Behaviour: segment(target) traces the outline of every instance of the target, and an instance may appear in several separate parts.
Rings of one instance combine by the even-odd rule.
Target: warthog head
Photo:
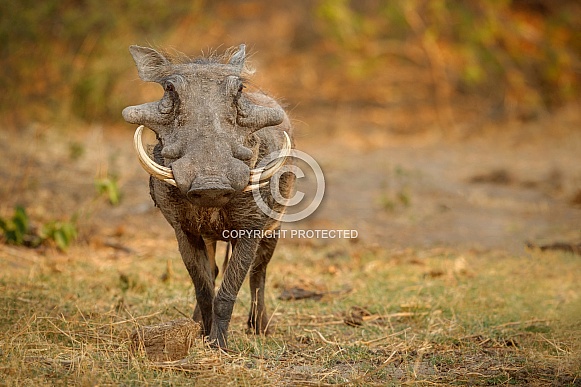
[[[264,127],[278,125],[283,121],[284,113],[279,106],[266,106],[258,104],[259,100],[243,92],[244,86],[242,76],[245,59],[245,46],[241,45],[226,64],[217,59],[206,58],[177,63],[151,48],[131,46],[130,51],[136,63],[139,76],[143,81],[156,82],[164,88],[164,94],[161,100],[125,108],[122,115],[127,122],[146,126],[155,132],[161,146],[160,154],[164,165],[160,165],[149,158],[143,150],[140,139],[142,127],[136,132],[136,142],[142,164],[154,176],[176,186],[193,205],[208,207],[220,207],[229,202],[236,192],[256,188],[259,181],[253,175],[264,171],[251,170],[249,162],[253,157],[253,151],[244,145],[251,133]]]

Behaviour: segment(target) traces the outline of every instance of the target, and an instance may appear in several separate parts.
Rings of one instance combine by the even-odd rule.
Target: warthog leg
[[[209,338],[211,343],[223,348],[227,347],[227,332],[236,298],[239,291],[253,261],[254,261],[260,240],[259,238],[239,238],[233,245],[232,255],[225,270],[223,280],[214,300],[212,327]],[[204,311],[202,307],[202,315]]]
[[[215,281],[219,273],[218,265],[217,267],[215,256],[216,254],[216,246],[217,242],[214,240],[210,240],[204,239],[205,244],[206,248],[206,252],[210,263],[211,270],[213,274],[213,283],[215,288]],[[201,310],[199,305],[197,302],[193,315],[193,320],[201,324],[203,323],[202,318]]]
[[[203,237],[186,232],[180,228],[175,228],[176,237],[178,242],[179,249],[184,263],[194,284],[196,296],[198,313],[198,317],[194,311],[194,319],[198,318],[202,322],[203,334],[206,335],[210,334],[212,323],[212,302],[214,298],[214,271],[208,256],[205,243]]]
[[[251,306],[248,319],[248,327],[250,331],[259,334],[267,334],[269,319],[266,311],[264,299],[265,291],[265,286],[266,268],[272,256],[279,238],[271,237],[273,238],[265,238],[261,240],[257,253],[256,259],[254,261],[250,270],[250,278]]]

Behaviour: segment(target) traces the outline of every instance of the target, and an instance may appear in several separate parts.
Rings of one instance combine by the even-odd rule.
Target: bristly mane
[[[173,64],[189,64],[189,63],[206,65],[219,64],[227,64],[235,53],[238,51],[238,47],[229,47],[223,54],[219,54],[216,49],[210,49],[207,54],[202,51],[202,56],[193,58],[181,52],[177,51],[170,53],[168,50],[162,49],[157,50],[168,59]],[[250,66],[248,58],[252,55],[247,55],[244,65],[240,75],[249,76],[255,73],[255,69]]]

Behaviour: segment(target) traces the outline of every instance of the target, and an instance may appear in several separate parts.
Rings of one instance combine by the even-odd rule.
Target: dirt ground
[[[579,193],[581,189],[581,137],[579,115],[575,108],[557,115],[535,123],[521,124],[518,128],[508,124],[487,137],[448,141],[436,136],[402,140],[370,136],[358,138],[353,133],[343,133],[321,145],[314,142],[306,143],[303,148],[316,157],[326,174],[328,190],[320,210],[305,222],[305,227],[314,227],[318,224],[359,230],[361,240],[390,248],[449,246],[458,248],[503,249],[521,253],[526,242],[541,243],[556,241],[578,242],[581,237],[581,208],[579,204]]]
[[[406,136],[362,128],[357,131],[338,127],[324,132],[318,131],[320,120],[301,117],[295,122],[297,147],[314,157],[325,173],[326,191],[322,204],[315,213],[303,221],[285,225],[291,229],[357,229],[357,242],[396,249],[445,246],[463,249],[502,249],[514,252],[523,251],[526,242],[543,243],[559,241],[578,242],[581,238],[581,118],[576,105],[531,123],[498,125],[471,138],[451,139],[434,133]],[[73,132],[46,126],[33,126],[21,131],[3,130],[0,135],[5,147],[0,156],[3,168],[0,174],[0,216],[10,217],[16,204],[25,206],[33,223],[69,219],[76,214],[81,242],[91,248],[106,245],[139,244],[139,240],[174,240],[172,231],[149,199],[147,175],[139,167],[132,148],[132,127],[128,125],[114,128],[95,126]],[[119,205],[110,205],[105,195],[98,195],[95,183],[104,176],[116,179],[122,197]],[[313,190],[312,177],[308,175],[298,188],[308,193]],[[330,239],[321,239],[313,243],[333,243]],[[283,243],[305,242],[287,238]]]

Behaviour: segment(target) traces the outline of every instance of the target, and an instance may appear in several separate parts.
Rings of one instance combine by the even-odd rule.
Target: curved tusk
[[[286,131],[283,131],[286,140],[277,158],[276,163],[269,167],[267,166],[259,168],[252,169],[250,172],[250,184],[243,191],[248,191],[259,188],[267,184],[269,179],[277,173],[284,164],[286,160],[291,153],[292,149],[291,141]]]
[[[264,181],[260,183],[250,184],[241,191],[246,192],[261,188],[269,183],[269,181]]]
[[[144,126],[140,125],[136,130],[134,136],[134,147],[137,153],[139,161],[144,170],[154,177],[165,182],[174,186],[177,186],[171,168],[166,167],[159,164],[153,161],[147,154],[143,147],[142,140],[142,134]]]

